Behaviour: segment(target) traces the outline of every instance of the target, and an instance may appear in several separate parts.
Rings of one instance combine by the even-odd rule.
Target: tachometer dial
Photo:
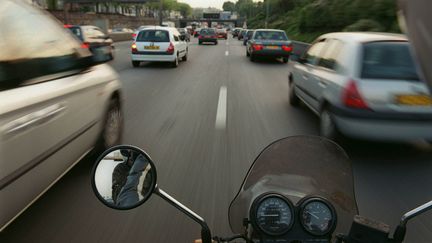
[[[321,199],[315,198],[308,200],[304,202],[300,212],[301,222],[305,230],[314,235],[322,236],[328,234],[334,227],[336,220],[336,215],[334,210],[330,204]]]
[[[272,195],[268,195],[260,199],[257,203],[255,214],[255,222],[259,229],[263,232],[269,235],[281,235],[287,232],[291,227],[293,223],[293,208],[290,202],[286,199],[279,195],[274,194]]]

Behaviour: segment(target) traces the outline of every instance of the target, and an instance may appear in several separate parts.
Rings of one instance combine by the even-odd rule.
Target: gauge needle
[[[319,217],[312,213],[308,211],[306,212],[317,219],[319,219]]]
[[[276,214],[266,214],[261,216],[268,217],[277,217],[280,215]]]

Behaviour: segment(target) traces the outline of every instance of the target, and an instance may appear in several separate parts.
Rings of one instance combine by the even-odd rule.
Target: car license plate
[[[158,50],[161,48],[158,46],[145,46],[144,49],[151,50]]]
[[[205,36],[206,40],[207,39],[211,38],[211,36]]]
[[[277,50],[281,48],[278,46],[266,46],[266,49]]]
[[[432,99],[430,96],[426,95],[397,95],[396,98],[396,102],[401,105],[418,106],[432,106]]]

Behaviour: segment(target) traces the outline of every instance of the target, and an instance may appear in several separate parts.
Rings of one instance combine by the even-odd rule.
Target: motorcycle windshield
[[[308,136],[295,136],[276,141],[264,149],[255,160],[247,174],[238,193],[231,203],[229,210],[229,221],[232,231],[237,234],[244,233],[243,219],[249,218],[249,211],[254,199],[264,193],[271,192],[282,194],[295,205],[305,196],[318,196],[323,197],[333,204],[337,214],[337,220],[336,233],[348,233],[353,218],[358,212],[354,193],[351,163],[343,149],[333,142],[324,138]]]

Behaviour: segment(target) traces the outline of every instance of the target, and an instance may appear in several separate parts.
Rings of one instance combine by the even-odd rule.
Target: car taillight
[[[91,45],[87,42],[83,42],[81,45],[81,48],[86,49],[88,49],[90,46]]]
[[[252,47],[254,51],[258,51],[263,50],[264,46],[260,44],[253,44]]]
[[[344,105],[351,108],[362,109],[366,109],[370,108],[368,106],[362,97],[358,89],[355,81],[351,80],[350,80],[344,90],[343,89],[342,100]]]
[[[64,28],[70,28],[74,26],[69,24],[64,24]]]
[[[134,43],[131,45],[131,49],[132,53],[137,53],[138,52],[136,43]]]
[[[211,38],[217,38],[217,36],[211,36]]]
[[[293,49],[291,45],[283,45],[282,48],[282,50],[287,52],[291,52]]]
[[[199,35],[198,38],[201,39],[204,37],[201,35]]]
[[[138,35],[135,33],[134,33],[132,34],[132,38],[134,38]]]
[[[174,46],[172,42],[170,42],[170,44],[166,51],[168,54],[173,54],[174,52]]]

